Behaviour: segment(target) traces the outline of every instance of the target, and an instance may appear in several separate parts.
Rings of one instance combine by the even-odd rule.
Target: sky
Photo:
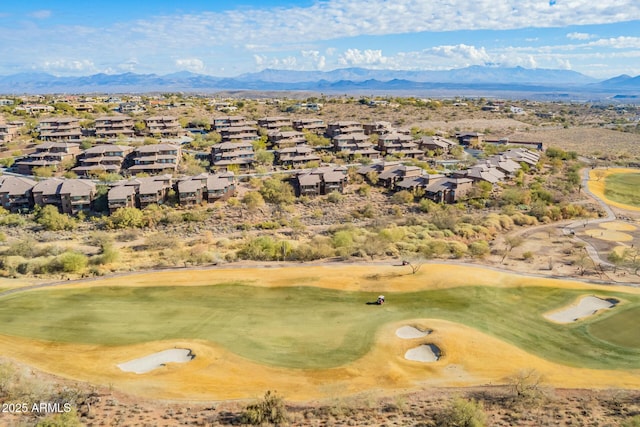
[[[640,0],[258,0],[224,1],[115,0],[99,2],[52,0],[0,1],[0,75],[40,72],[61,76],[133,73],[161,75],[184,71],[223,77],[232,77],[265,69],[308,70],[328,71],[348,67],[407,70],[439,70],[481,65],[534,68],[570,69],[597,78],[610,78],[621,74],[640,75]]]

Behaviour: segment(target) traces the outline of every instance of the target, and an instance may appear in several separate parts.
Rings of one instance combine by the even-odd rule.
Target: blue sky
[[[414,70],[461,68],[472,65],[494,65],[570,69],[598,78],[609,78],[623,73],[635,76],[640,74],[640,0],[319,0],[163,1],[114,0],[107,2],[33,0],[26,2],[0,2],[0,76],[21,72],[45,72],[62,76],[128,72],[166,74],[184,70],[217,76],[235,76],[268,68],[299,70],[330,70],[347,67]]]

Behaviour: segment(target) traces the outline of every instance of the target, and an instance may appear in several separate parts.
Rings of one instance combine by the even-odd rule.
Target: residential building
[[[192,177],[188,177],[177,182],[177,191],[179,203],[182,206],[198,205],[202,203],[204,199],[204,188],[205,184],[203,180],[195,179]]]
[[[223,173],[211,174],[204,173],[197,176],[185,178],[177,183],[177,189],[180,205],[189,205],[198,204],[207,201],[211,203],[215,201],[227,199],[235,193],[235,175],[231,172],[221,172]]]
[[[456,137],[461,145],[466,146],[476,147],[481,146],[484,142],[484,134],[476,132],[466,132],[464,133],[456,133],[455,137]]]
[[[522,148],[516,148],[510,149],[501,154],[519,163],[525,163],[530,166],[536,166],[540,160],[540,156],[538,153]]]
[[[135,197],[135,206],[142,209],[150,205],[165,203],[172,186],[173,177],[167,174],[149,177],[137,177],[118,183],[110,189],[108,195],[109,205],[109,209],[114,211],[124,204],[130,207],[130,190],[120,189],[121,186],[127,186],[134,189]],[[115,194],[111,195],[112,191]]]
[[[432,151],[436,152],[449,153],[452,147],[459,145],[458,143],[442,137],[438,136],[423,136],[418,143],[420,148],[424,151]]]
[[[329,123],[327,127],[326,134],[327,137],[332,138],[339,135],[350,134],[364,134],[364,129],[361,123],[354,121],[339,121],[337,122]]]
[[[373,159],[380,157],[380,152],[374,149],[374,145],[369,141],[369,137],[361,133],[354,133],[352,134],[339,134],[332,138],[333,149],[337,152],[347,152],[350,158],[357,156]]]
[[[14,124],[10,123],[4,123],[0,117],[0,143],[7,143],[11,142],[14,138],[18,136],[19,132],[19,127]]]
[[[121,102],[116,110],[122,114],[137,114],[142,113],[146,111],[145,107],[137,102]]]
[[[60,212],[74,215],[83,212],[89,212],[92,208],[96,192],[96,185],[92,181],[81,179],[72,179],[50,178],[39,182],[34,186],[32,190],[35,206],[55,205]]]
[[[269,131],[267,135],[269,143],[273,145],[276,148],[280,148],[293,147],[297,145],[304,144],[306,143],[306,139],[303,133],[299,131],[285,131],[273,130]]]
[[[14,108],[14,112],[23,112],[30,115],[34,116],[41,113],[50,113],[55,111],[55,108],[53,106],[41,104],[22,104],[18,105]]]
[[[472,179],[474,181],[484,181],[488,182],[492,184],[497,184],[505,179],[505,174],[495,167],[486,164],[486,163],[482,163],[473,166],[466,170],[453,172],[453,176],[456,177],[464,178],[464,177]]]
[[[516,172],[521,168],[520,164],[507,156],[501,155],[495,155],[488,157],[485,161],[481,162],[489,166],[497,168],[500,171],[505,174],[505,176],[510,178],[515,176]]]
[[[214,117],[212,120],[212,129],[218,132],[222,130],[230,127],[249,126],[255,125],[255,122],[246,120],[245,116],[236,115],[238,116],[224,116]]]
[[[325,133],[327,127],[322,119],[312,118],[302,118],[293,120],[293,128],[298,131],[302,132],[306,130],[321,135]]]
[[[208,176],[206,186],[207,191],[206,196],[209,203],[217,200],[224,200],[235,194],[236,186],[236,182],[234,174],[231,172],[222,172],[224,173],[213,174]]]
[[[292,120],[288,117],[265,117],[258,120],[258,126],[267,129],[272,130],[276,130],[285,127],[292,127]]]
[[[132,158],[133,165],[127,169],[130,174],[135,175],[139,173],[158,174],[172,173],[176,172],[181,156],[181,147],[171,144],[153,144],[139,147],[134,150]]]
[[[222,128],[219,132],[222,138],[222,142],[250,142],[258,140],[261,137],[258,135],[258,131],[255,127],[248,125],[241,125],[237,126],[231,126],[224,128]]]
[[[438,203],[456,203],[467,194],[473,188],[473,180],[468,178],[461,178],[445,177],[431,181],[425,189],[425,193],[424,197]]]
[[[95,120],[95,136],[98,138],[116,138],[121,136],[130,138],[134,136],[134,121],[131,117],[122,115],[124,116],[106,116],[100,117]]]
[[[32,190],[37,182],[26,177],[4,176],[0,176],[0,202],[3,208],[13,213],[27,211],[33,206],[33,197]]]
[[[396,156],[415,158],[424,155],[424,151],[418,148],[418,144],[414,142],[412,136],[396,133],[391,133],[380,135],[378,139],[378,150],[382,152],[385,155],[398,155]]]
[[[146,119],[145,121],[147,133],[159,137],[177,137],[182,133],[182,129],[176,117],[170,116],[154,116]]]
[[[347,168],[343,166],[327,166],[299,172],[294,179],[298,196],[314,196],[328,194],[335,191],[336,192],[343,193],[345,185],[348,181]]]
[[[117,209],[131,207],[136,207],[136,187],[129,185],[118,185],[111,188],[107,194],[108,206],[110,214],[113,214]]]
[[[9,99],[3,98],[4,99],[0,99],[0,106],[7,106],[14,105],[14,101],[15,102],[13,99]]]
[[[79,120],[75,118],[48,118],[40,120],[38,128],[39,136],[38,138],[43,141],[58,142],[79,142],[82,136],[82,132],[80,127]]]
[[[224,142],[217,144],[212,147],[211,158],[211,164],[213,169],[225,169],[231,165],[236,165],[242,168],[246,168],[251,167],[254,161],[254,153],[252,144],[250,142],[242,141],[240,142]]]
[[[284,148],[276,151],[276,163],[282,166],[295,168],[303,166],[309,162],[314,161],[320,161],[320,157],[312,147],[303,144],[291,147]]]
[[[382,135],[395,132],[395,130],[391,123],[386,121],[377,121],[363,125],[365,135],[371,135],[373,134]]]
[[[20,160],[14,163],[18,173],[26,175],[32,174],[33,168],[40,167],[49,167],[54,169],[59,172],[64,161],[75,161],[75,157],[80,153],[80,147],[78,143],[60,142],[45,142],[35,147],[35,152]]]
[[[79,166],[72,169],[78,176],[86,176],[92,173],[106,172],[109,173],[119,173],[127,156],[133,152],[133,148],[128,146],[114,145],[105,144],[92,147],[84,151],[78,158]]]

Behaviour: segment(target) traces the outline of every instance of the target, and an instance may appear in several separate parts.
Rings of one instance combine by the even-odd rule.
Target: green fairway
[[[624,204],[640,207],[640,193],[637,188],[640,188],[640,174],[636,173],[620,174],[614,174],[610,175],[605,178],[605,189],[604,193],[606,197],[613,201]]]
[[[640,329],[639,325],[640,315],[640,307],[633,307],[623,311],[615,312],[611,315],[601,320],[592,323],[589,327],[589,332],[602,340],[618,345],[626,345],[624,346],[640,349]]]
[[[90,344],[123,345],[169,339],[201,339],[216,343],[245,358],[272,365],[297,368],[323,368],[339,366],[359,358],[370,350],[380,327],[386,323],[417,318],[434,318],[458,322],[499,338],[546,359],[569,365],[596,368],[640,368],[640,349],[636,342],[628,347],[623,339],[607,342],[590,336],[590,323],[595,323],[597,330],[602,322],[585,321],[570,325],[560,325],[543,319],[544,313],[571,303],[588,291],[541,287],[507,288],[467,287],[404,293],[387,293],[387,305],[367,305],[366,301],[375,301],[376,293],[349,292],[309,287],[265,288],[229,283],[224,285],[189,287],[104,287],[42,290],[10,295],[0,299],[0,333],[44,340]],[[611,292],[606,296],[628,301],[625,307],[633,308],[631,316],[640,310],[640,295]]]

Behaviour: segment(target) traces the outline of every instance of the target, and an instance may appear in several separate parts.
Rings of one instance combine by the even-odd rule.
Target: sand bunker
[[[396,334],[399,338],[406,339],[410,339],[421,338],[428,335],[433,331],[427,330],[424,331],[412,326],[404,326],[396,330]]]
[[[623,222],[618,221],[603,223],[599,224],[599,226],[604,229],[618,231],[634,231],[638,228],[637,227],[631,224]]]
[[[432,344],[425,344],[418,347],[411,349],[406,352],[404,357],[408,360],[428,363],[437,361],[440,359],[441,353],[440,349],[436,345]]]
[[[602,309],[607,309],[615,306],[619,302],[614,299],[603,299],[592,296],[588,296],[582,298],[579,302],[559,311],[543,315],[548,319],[560,323],[570,323],[592,315]]]
[[[618,231],[613,230],[601,229],[592,229],[585,231],[585,234],[593,238],[596,238],[601,240],[617,242],[624,242],[633,240],[633,236],[629,234]]]
[[[163,366],[167,363],[183,363],[188,362],[195,358],[195,356],[190,349],[171,349],[155,353],[117,365],[122,371],[128,372],[132,372],[137,374],[141,374],[149,372]]]

